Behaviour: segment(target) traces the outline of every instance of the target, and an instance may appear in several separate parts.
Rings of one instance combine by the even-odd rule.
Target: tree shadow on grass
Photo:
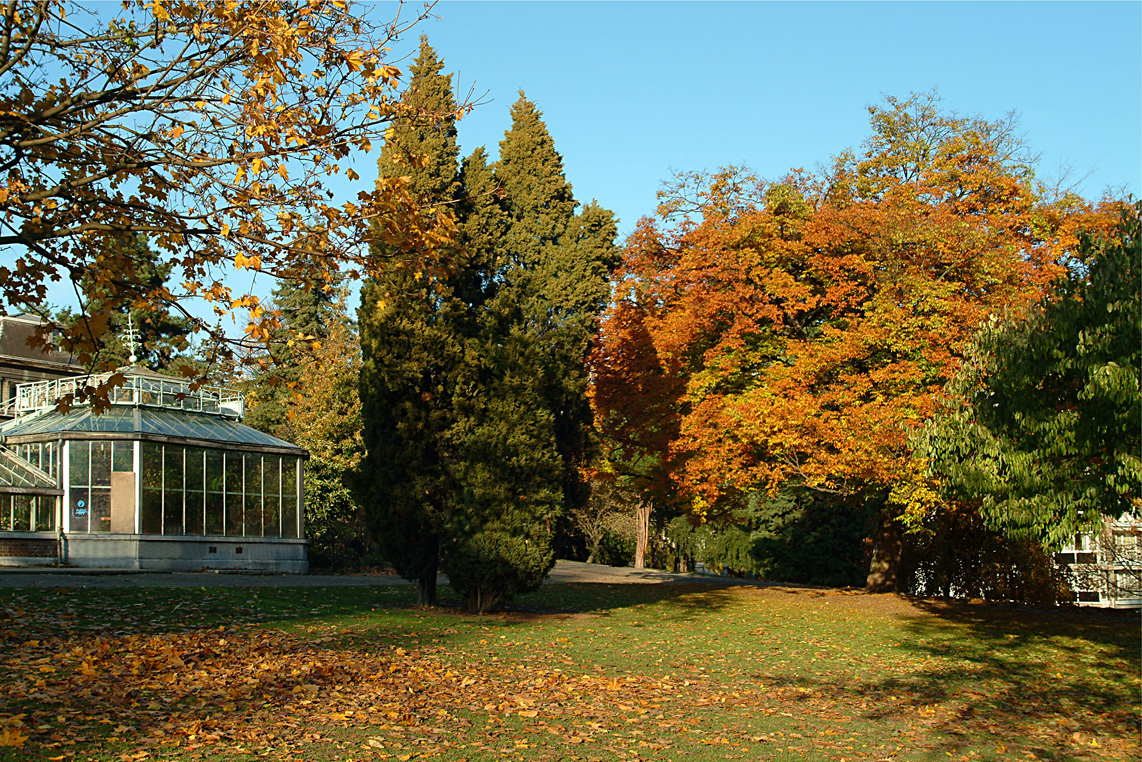
[[[441,605],[427,610],[415,607],[415,589],[410,586],[313,588],[58,588],[0,591],[0,611],[12,637],[21,641],[52,638],[155,636],[207,628],[256,626],[329,633],[354,645],[374,639],[376,644],[410,647],[431,643],[466,642],[486,630],[507,631],[521,624],[575,617],[606,617],[621,610],[644,607],[659,621],[685,621],[700,618],[732,604],[732,588],[699,583],[645,584],[638,585],[576,583],[547,586],[520,598],[502,611],[484,615],[468,615],[461,611],[461,599],[446,588],[441,588]],[[0,622],[0,636],[6,628]]]
[[[925,754],[935,760],[985,746],[1006,751],[1000,758],[1025,754],[1038,759],[1137,759],[1142,751],[1139,736],[1139,634],[1137,617],[1068,610],[1043,610],[921,600],[911,602],[914,613],[901,618],[903,638],[895,647],[905,653],[906,668],[880,680],[839,685],[829,681],[803,680],[814,695],[845,703],[864,702],[871,707],[860,712],[865,721],[923,727]]]

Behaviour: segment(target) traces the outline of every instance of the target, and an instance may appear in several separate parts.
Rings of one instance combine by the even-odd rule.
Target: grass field
[[[1072,611],[1032,611],[980,605],[935,603],[825,589],[586,584],[547,586],[505,614],[475,618],[458,613],[452,601],[430,612],[413,609],[411,587],[273,589],[57,589],[0,591],[0,744],[0,759],[191,760],[691,760],[1139,760],[1140,636],[1138,616]]]

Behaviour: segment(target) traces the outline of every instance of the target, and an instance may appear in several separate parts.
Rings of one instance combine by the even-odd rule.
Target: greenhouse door
[[[111,472],[111,523],[110,532],[118,534],[135,534],[135,474],[131,472]]]

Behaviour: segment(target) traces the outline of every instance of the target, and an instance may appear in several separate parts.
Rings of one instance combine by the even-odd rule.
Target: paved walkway
[[[320,574],[298,575],[210,572],[191,573],[126,570],[65,569],[25,567],[0,567],[0,588],[61,587],[309,587],[332,586],[378,586],[408,584],[403,578],[391,575],[363,574],[324,575]],[[637,570],[626,567],[614,567],[568,561],[558,561],[544,584],[589,583],[630,584],[654,584],[684,582],[718,584],[760,584],[747,580],[696,574],[677,574],[654,570]],[[442,576],[439,583],[448,584]]]

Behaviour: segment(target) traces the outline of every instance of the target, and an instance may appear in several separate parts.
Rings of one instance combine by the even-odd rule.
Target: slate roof
[[[45,351],[28,346],[27,340],[44,321],[37,317],[26,315],[0,316],[0,359],[10,362],[35,368],[49,369],[61,372],[82,372],[83,367],[77,363],[71,353],[59,350],[51,350]]]

